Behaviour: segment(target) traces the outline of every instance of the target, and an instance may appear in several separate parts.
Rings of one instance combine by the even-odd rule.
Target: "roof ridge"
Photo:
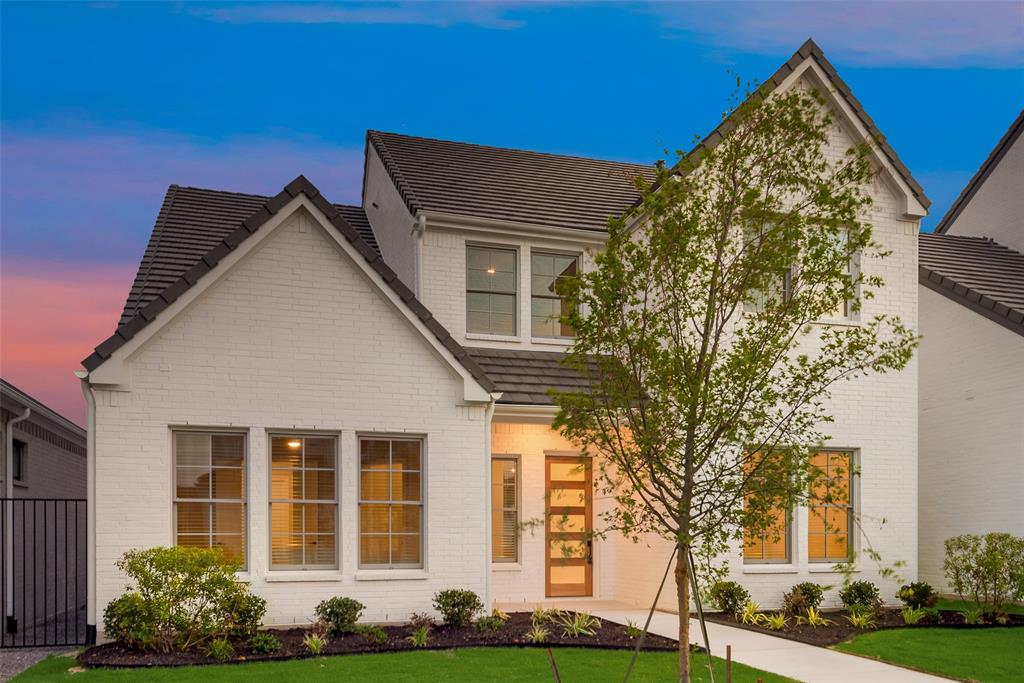
[[[274,196],[261,194],[240,192],[231,190],[224,190],[215,188],[194,186],[172,185],[177,190],[194,190],[218,194],[239,196],[249,198],[266,200],[270,199]],[[350,208],[363,209],[362,204],[357,204],[339,203],[331,202],[333,206]]]
[[[638,162],[628,162],[587,156],[546,152],[515,147],[506,147],[442,138],[432,138],[388,131],[368,130],[368,134],[381,135],[390,135],[413,140],[420,140],[428,142],[438,142],[503,152],[516,152],[554,158],[596,162],[599,163],[648,168],[652,165]]]
[[[395,161],[385,143],[381,138],[379,131],[367,130],[367,140],[372,145],[379,155],[384,166],[400,194],[407,205],[411,214],[415,215],[418,211],[424,208],[420,201]]]
[[[172,182],[169,186],[155,222],[153,231],[144,253],[144,261],[146,255],[151,256],[145,268],[145,272],[141,279],[143,283],[148,282],[154,266],[156,252],[158,252],[164,236],[167,218],[173,205],[180,187]],[[129,312],[127,308],[131,295],[131,289],[121,316]],[[133,318],[138,312],[138,304],[130,313]],[[139,273],[135,279],[139,280]],[[152,253],[149,251],[152,246]]]

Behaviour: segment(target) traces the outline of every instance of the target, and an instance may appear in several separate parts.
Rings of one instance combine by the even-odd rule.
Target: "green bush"
[[[879,590],[875,584],[869,581],[863,580],[850,582],[842,587],[839,592],[839,596],[844,606],[851,610],[858,609],[863,612],[865,609],[874,610],[880,605]]]
[[[948,539],[945,543],[944,572],[950,584],[962,599],[971,599],[988,616],[993,618],[1004,615],[1007,604],[1024,599],[1024,539],[1007,533],[991,533],[984,536],[966,534]]]
[[[435,608],[442,616],[444,623],[451,626],[466,626],[470,624],[475,616],[482,611],[484,607],[478,596],[470,590],[451,589],[439,591],[434,597],[433,604]]]
[[[248,645],[252,652],[260,654],[270,654],[276,652],[281,649],[282,645],[281,641],[275,635],[265,632],[258,632],[249,637]]]
[[[133,592],[125,594],[109,603],[105,610],[103,620],[105,634],[108,638],[129,646],[144,650],[155,649],[158,635],[157,626],[159,618],[154,605],[144,600],[140,594]]]
[[[228,638],[215,638],[210,641],[206,648],[207,654],[212,658],[219,661],[225,661],[231,658],[234,654],[234,649]]]
[[[722,612],[732,615],[738,614],[749,599],[749,593],[741,585],[736,582],[730,581],[719,581],[712,585],[708,595]]]
[[[366,606],[351,598],[338,596],[322,601],[315,607],[315,614],[329,627],[331,635],[341,635],[355,631],[356,624]]]
[[[235,575],[240,566],[217,548],[159,547],[126,552],[116,565],[130,580],[128,594],[110,604],[104,616],[104,623],[110,637],[138,647],[166,652],[191,649],[211,640],[251,631],[261,621],[265,611],[265,603],[251,594],[247,586],[237,581]]]
[[[819,608],[824,596],[824,587],[818,584],[811,582],[803,582],[794,586],[793,590],[798,592],[802,595],[808,606],[815,609]]]
[[[477,619],[474,625],[477,630],[481,632],[494,632],[499,630],[504,626],[504,621],[495,616],[484,616]]]
[[[387,642],[388,638],[387,633],[378,625],[362,625],[356,627],[355,631],[364,637],[369,642],[375,644],[383,644]]]
[[[810,606],[803,592],[794,587],[790,592],[784,594],[783,599],[783,614],[786,616],[794,616],[798,617],[806,615]]]
[[[938,596],[931,585],[926,582],[920,582],[920,581],[901,586],[896,595],[902,601],[911,608],[916,609],[921,609],[933,606],[938,601]]]

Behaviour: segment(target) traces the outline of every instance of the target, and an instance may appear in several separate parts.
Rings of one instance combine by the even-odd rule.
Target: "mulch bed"
[[[602,649],[633,649],[637,641],[626,635],[624,626],[603,620],[595,636],[567,637],[559,624],[545,624],[550,633],[547,643],[539,644],[527,642],[524,635],[532,629],[530,613],[509,613],[509,619],[499,631],[481,632],[473,626],[465,627],[434,626],[426,647],[416,648],[406,638],[415,630],[408,624],[382,627],[388,638],[385,643],[375,644],[359,633],[330,638],[320,656],[479,647],[580,647]],[[79,655],[78,660],[83,666],[125,668],[214,664],[306,658],[311,656],[302,641],[311,629],[295,627],[286,629],[269,629],[282,643],[282,648],[273,654],[257,654],[250,651],[245,641],[234,642],[235,656],[225,662],[215,661],[201,651],[162,653],[140,651],[115,643],[109,643],[90,648]],[[677,651],[677,641],[648,633],[642,649],[646,651]]]
[[[705,618],[709,621],[748,630],[819,646],[830,646],[871,630],[929,628],[978,629],[1014,627],[1024,626],[1024,615],[1009,615],[1009,622],[1004,625],[996,624],[966,625],[960,612],[942,611],[938,621],[923,621],[915,625],[905,625],[899,609],[885,608],[875,617],[876,629],[859,629],[852,626],[846,619],[849,613],[845,610],[822,610],[823,616],[833,621],[832,625],[813,627],[806,624],[796,625],[796,618],[791,618],[789,624],[781,630],[771,630],[763,626],[743,624],[733,617],[722,613],[705,613]]]

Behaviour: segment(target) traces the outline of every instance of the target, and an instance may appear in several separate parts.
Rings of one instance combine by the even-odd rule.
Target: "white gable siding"
[[[1024,135],[1017,137],[967,204],[946,231],[947,234],[988,237],[1005,246],[1018,251],[1024,251],[1024,191]]]
[[[948,588],[942,568],[945,539],[964,533],[981,534],[998,531],[1024,536],[1024,515],[1020,507],[1020,495],[1024,488],[1024,338],[934,291],[921,286],[921,330],[923,337],[920,352],[920,510],[919,514],[920,578],[938,587]]]
[[[298,213],[127,360],[132,378],[130,392],[98,390],[96,435],[98,612],[123,589],[124,580],[113,564],[126,549],[173,543],[171,427],[185,425],[244,429],[248,435],[247,465],[249,576],[254,591],[268,600],[267,623],[308,623],[316,602],[334,595],[349,595],[367,604],[365,619],[401,620],[414,610],[429,610],[432,594],[441,588],[462,587],[486,593],[486,467],[483,407],[458,405],[463,383],[325,235],[308,214]],[[339,434],[340,458],[340,570],[312,574],[319,581],[277,582],[268,570],[268,432],[295,429]],[[365,580],[375,576],[357,572],[356,437],[365,431],[425,435],[425,569],[421,572],[395,572],[393,576],[416,576],[402,581]]]
[[[369,144],[366,153],[366,163],[362,203],[385,261],[412,290],[419,296],[417,277],[416,244],[414,234],[415,218],[411,215],[382,162],[375,148]]]

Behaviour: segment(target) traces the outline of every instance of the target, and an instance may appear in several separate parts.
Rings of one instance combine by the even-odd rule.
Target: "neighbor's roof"
[[[119,324],[125,324],[164,290],[200,261],[202,257],[270,199],[266,196],[171,185],[166,194],[120,319]],[[362,207],[334,205],[370,247],[379,253],[379,248]]]
[[[919,240],[919,282],[937,292],[1024,336],[1024,255],[986,238],[956,235],[921,233]]]
[[[999,141],[943,217],[935,229],[935,233],[945,233],[968,204],[1024,130],[1024,111],[1023,109]]]
[[[0,395],[19,407],[21,411],[25,408],[30,408],[32,412],[30,417],[44,417],[67,431],[77,440],[76,445],[85,447],[86,430],[43,403],[0,377]],[[4,408],[3,413],[9,412]],[[10,418],[5,415],[5,420]]]
[[[488,375],[502,394],[498,404],[554,405],[554,399],[547,393],[549,389],[566,392],[584,390],[589,384],[586,378],[576,369],[562,364],[565,353],[553,352],[483,348],[466,348],[469,354]]]
[[[383,260],[378,250],[370,245],[346,217],[346,211],[328,202],[311,182],[300,175],[275,196],[260,203],[252,213],[226,231],[224,237],[210,248],[189,268],[148,303],[141,306],[129,320],[119,325],[114,334],[97,346],[92,354],[81,362],[89,372],[99,367],[116,351],[152,322],[157,316],[218,265],[220,261],[258,230],[292,200],[302,194],[324,214],[331,224],[361,255],[371,267],[421,321],[424,325],[486,391],[494,391],[494,384],[441,324],[416,297]]]
[[[653,181],[654,174],[652,166],[424,138],[377,131],[367,131],[367,145],[373,145],[411,214],[422,211],[510,221],[552,227],[605,231],[609,217],[621,215],[639,196],[632,179],[641,174]]]

